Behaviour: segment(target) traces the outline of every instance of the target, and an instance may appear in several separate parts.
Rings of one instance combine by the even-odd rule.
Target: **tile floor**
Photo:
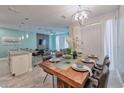
[[[119,78],[116,71],[110,71],[109,79],[108,82],[108,86],[106,87],[111,88],[119,88],[123,87],[122,84],[121,80],[120,82],[119,79]]]
[[[52,88],[52,77],[49,75],[44,84],[42,83],[44,78],[46,74],[39,66],[34,67],[32,72],[29,72],[16,77],[12,77],[10,73],[9,74],[9,70],[8,61],[1,61],[0,64],[0,87],[7,88]],[[117,71],[111,71],[110,74],[108,84],[108,88],[120,88],[122,87],[122,83],[119,81],[118,76],[116,72]],[[56,81],[55,83],[55,88],[56,86]]]
[[[121,74],[122,80],[124,83],[124,72],[120,72]]]

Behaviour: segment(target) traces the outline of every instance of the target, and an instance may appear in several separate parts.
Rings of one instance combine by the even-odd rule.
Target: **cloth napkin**
[[[92,71],[88,66],[84,65],[83,68],[83,69],[87,69],[85,70],[89,71],[91,77],[93,75]]]
[[[88,71],[90,74],[91,77],[93,75],[92,71],[87,65],[83,65],[83,67],[81,68],[77,67],[77,65],[76,64],[72,64],[72,68],[76,70],[80,71],[84,70],[82,71]]]

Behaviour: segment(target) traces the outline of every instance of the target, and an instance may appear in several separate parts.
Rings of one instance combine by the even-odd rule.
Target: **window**
[[[58,52],[61,48],[62,49],[68,48],[68,44],[66,40],[67,38],[67,36],[59,35],[61,36],[56,36],[56,49]]]

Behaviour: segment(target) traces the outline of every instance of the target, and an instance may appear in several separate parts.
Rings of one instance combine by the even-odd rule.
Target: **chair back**
[[[98,86],[99,88],[103,88],[107,87],[108,80],[109,74],[109,67],[106,65],[105,65],[101,73],[100,74],[98,82]]]
[[[103,68],[106,64],[109,68],[110,62],[109,57],[110,56],[106,55],[103,62]]]
[[[63,56],[63,52],[59,51],[58,52],[57,51],[55,55],[57,56],[55,57],[62,57]]]
[[[43,62],[48,60],[52,58],[49,54],[48,56],[43,56],[42,59],[43,57]]]

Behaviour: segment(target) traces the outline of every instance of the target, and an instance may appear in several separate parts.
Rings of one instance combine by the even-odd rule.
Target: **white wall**
[[[82,26],[81,33],[82,31],[81,35],[83,44],[82,49],[83,47],[83,52],[87,54],[94,54],[98,56],[100,60],[99,62],[102,63],[103,62],[104,54],[104,34],[103,23],[97,23],[99,24],[94,24],[83,27]]]
[[[112,18],[115,17],[116,11],[114,11],[107,14],[105,14],[101,16],[96,16],[95,18],[91,18],[87,20],[86,24],[84,24],[84,26],[96,23],[99,23]]]

